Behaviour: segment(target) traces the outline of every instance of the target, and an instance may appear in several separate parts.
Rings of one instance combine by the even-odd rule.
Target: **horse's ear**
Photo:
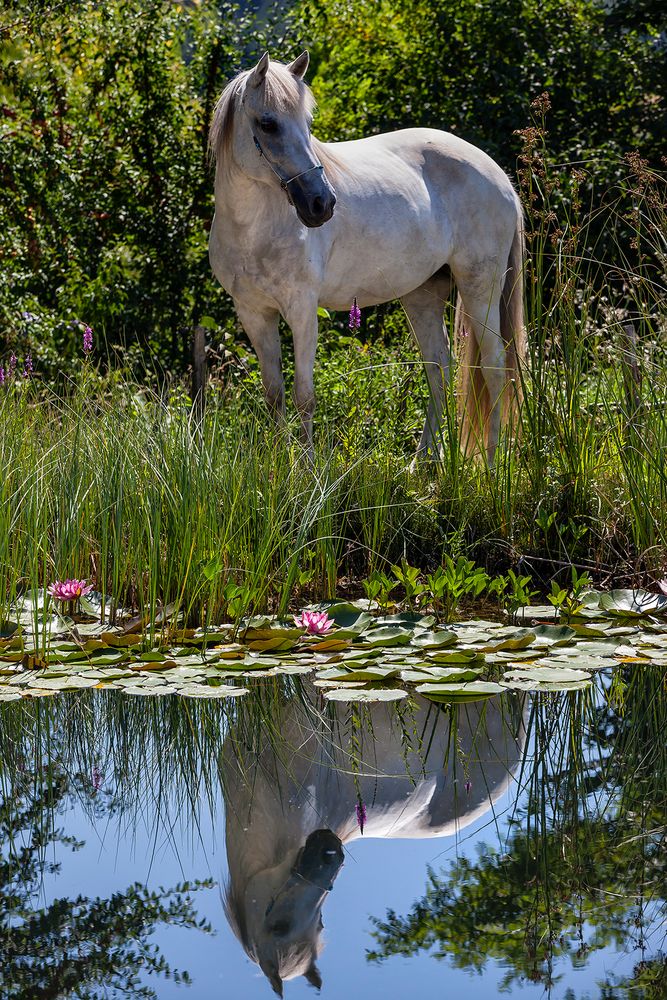
[[[248,78],[248,84],[253,87],[258,87],[264,82],[269,64],[269,53],[265,52],[260,59],[257,64],[251,72]]]
[[[293,75],[299,79],[303,79],[308,68],[309,62],[309,54],[307,50],[305,50],[291,63],[286,67]]]
[[[279,974],[277,965],[269,962],[260,963],[260,968],[269,981],[275,994],[282,999],[283,997],[283,984]]]
[[[313,961],[304,975],[308,983],[319,991],[322,986],[322,979],[321,974],[314,962]]]

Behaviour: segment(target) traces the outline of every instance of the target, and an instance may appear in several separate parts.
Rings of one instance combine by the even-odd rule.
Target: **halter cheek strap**
[[[284,178],[266,156],[255,134],[253,132],[253,140],[261,158],[262,156],[270,168],[279,180],[281,188],[285,191],[291,203],[288,186],[289,184],[314,170],[319,170],[323,171],[325,167],[320,163],[315,165],[297,174],[290,178]]]

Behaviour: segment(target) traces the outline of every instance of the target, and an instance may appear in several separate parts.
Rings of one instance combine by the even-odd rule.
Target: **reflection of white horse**
[[[453,716],[419,697],[415,710],[399,715],[393,706],[374,704],[362,716],[362,728],[354,730],[360,744],[359,761],[349,751],[349,706],[336,705],[324,722],[295,699],[287,704],[275,728],[281,734],[279,746],[266,744],[256,752],[228,737],[225,748],[225,788],[227,844],[230,877],[224,905],[231,925],[250,958],[259,964],[278,996],[283,996],[282,981],[301,975],[319,989],[322,981],[315,962],[321,947],[322,905],[344,860],[343,845],[362,835],[373,838],[426,838],[453,834],[482,816],[505,790],[521,755],[523,729],[517,702],[505,697],[458,707]]]

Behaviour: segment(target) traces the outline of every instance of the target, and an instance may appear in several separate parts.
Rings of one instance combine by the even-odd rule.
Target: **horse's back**
[[[416,171],[427,177],[440,178],[456,188],[469,187],[472,182],[484,182],[496,192],[504,195],[515,205],[517,197],[510,180],[495,160],[480,148],[452,133],[432,128],[421,127],[404,129],[336,143],[319,143],[325,158],[330,158],[337,185],[345,189],[349,182],[353,187],[360,174],[365,177],[373,176],[384,182],[391,179],[392,171],[401,172],[401,166]]]

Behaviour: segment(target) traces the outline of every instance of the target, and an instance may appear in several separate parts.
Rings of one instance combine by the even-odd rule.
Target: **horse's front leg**
[[[285,417],[285,393],[281,359],[281,349],[279,333],[279,312],[272,310],[259,310],[250,308],[235,301],[236,312],[258,358],[266,403],[270,413],[277,421]]]
[[[301,441],[310,459],[314,458],[313,445],[313,418],[316,400],[314,389],[314,368],[318,334],[317,301],[304,304],[302,300],[298,305],[286,312],[285,318],[291,328],[293,336],[295,373],[293,394],[295,404],[301,420]]]

